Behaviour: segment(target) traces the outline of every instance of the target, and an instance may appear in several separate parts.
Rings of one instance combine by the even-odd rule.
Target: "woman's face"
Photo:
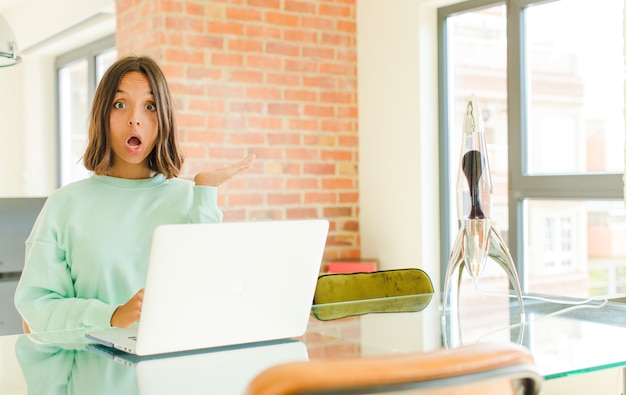
[[[157,108],[154,99],[147,77],[139,72],[128,72],[122,77],[113,101],[110,116],[110,137],[113,153],[113,163],[108,175],[121,178],[134,179],[148,178],[154,176],[154,171],[149,168],[148,157],[154,148],[158,134]]]

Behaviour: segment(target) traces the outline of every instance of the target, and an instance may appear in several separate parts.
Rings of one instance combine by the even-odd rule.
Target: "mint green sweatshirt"
[[[138,291],[144,287],[153,230],[160,224],[221,222],[223,214],[217,205],[217,187],[197,186],[189,180],[167,179],[161,174],[149,179],[133,180],[103,176],[93,176],[58,189],[49,196],[26,242],[25,266],[15,294],[15,305],[32,332],[75,328],[110,326],[110,319],[116,308],[125,303]]]

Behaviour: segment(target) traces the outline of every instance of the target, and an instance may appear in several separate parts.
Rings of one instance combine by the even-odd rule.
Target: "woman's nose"
[[[139,110],[135,109],[130,114],[128,122],[129,122],[129,125],[135,125],[140,126],[142,122],[141,121],[141,117],[139,113]]]

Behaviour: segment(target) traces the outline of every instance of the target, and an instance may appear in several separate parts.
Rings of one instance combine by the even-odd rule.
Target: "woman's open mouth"
[[[128,146],[132,149],[138,149],[141,145],[142,144],[141,139],[137,136],[131,136],[126,142]]]

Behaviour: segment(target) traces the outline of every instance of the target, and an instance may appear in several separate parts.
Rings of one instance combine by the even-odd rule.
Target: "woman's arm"
[[[30,330],[34,332],[69,329],[93,326],[108,326],[112,315],[117,306],[113,306],[96,299],[77,298],[70,270],[66,261],[66,253],[52,240],[47,240],[43,235],[47,235],[45,221],[38,221],[26,244],[26,256],[25,265],[18,284],[14,299],[16,307]]]

